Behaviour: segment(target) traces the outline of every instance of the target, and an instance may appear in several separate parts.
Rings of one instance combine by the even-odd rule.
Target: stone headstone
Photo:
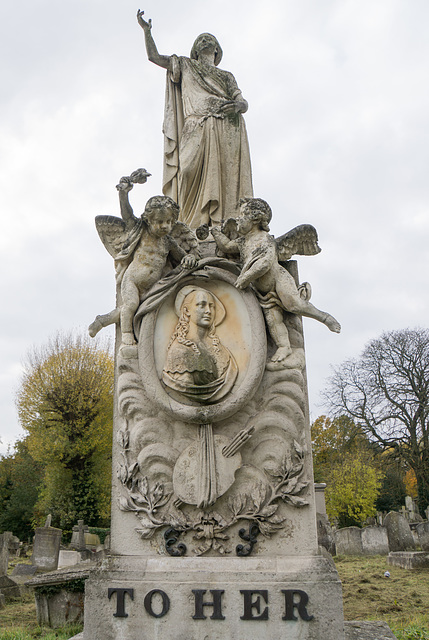
[[[328,518],[326,514],[317,513],[317,523],[318,541],[319,545],[326,549],[331,555],[336,555],[335,534],[331,526]]]
[[[415,547],[414,539],[409,525],[404,516],[391,510],[386,516],[384,520],[384,526],[387,530],[390,551],[396,552],[397,551],[413,551]]]
[[[81,552],[74,550],[60,550],[59,554],[58,569],[75,565],[81,562],[82,560]]]
[[[390,552],[387,557],[387,565],[398,566],[404,569],[412,570],[417,569],[429,568],[429,554],[425,552],[410,552],[399,551],[395,552]]]
[[[60,548],[62,532],[61,529],[50,527],[37,527],[35,533],[32,560],[32,564],[36,566],[39,572],[46,572],[55,570],[58,566],[58,560]]]
[[[89,526],[85,525],[83,520],[79,520],[77,525],[74,526],[72,532],[72,536],[70,545],[70,549],[76,550],[78,551],[82,551],[86,550],[85,534],[89,534]]]
[[[15,567],[12,573],[12,576],[16,583],[21,584],[19,585],[25,584],[26,581],[37,573],[37,566],[35,565],[22,563],[15,566]]]
[[[8,546],[9,538],[10,532],[5,532],[2,534],[0,534],[0,576],[7,574],[9,558],[9,544]]]
[[[19,585],[13,580],[4,574],[3,576],[0,576],[0,592],[4,594],[6,601],[9,601],[10,599],[19,598],[21,594],[20,592]]]
[[[361,535],[362,547],[364,555],[387,555],[389,552],[389,542],[386,528],[373,525],[363,528]]]
[[[429,521],[424,521],[426,522],[419,523],[416,527],[419,543],[422,551],[429,552]]]
[[[1,591],[0,594],[0,610],[3,609],[6,605],[6,599],[3,593]]]
[[[429,522],[429,504],[425,511],[426,516],[426,520],[428,520]]]
[[[88,548],[95,549],[100,546],[100,539],[98,535],[97,534],[85,533],[84,538],[85,544],[85,548]]]
[[[315,483],[314,485],[315,493],[315,497],[316,513],[321,514],[326,514],[326,508],[325,495],[326,483]]]
[[[363,551],[361,534],[363,529],[354,526],[336,530],[335,534],[336,550],[337,555],[362,555]]]

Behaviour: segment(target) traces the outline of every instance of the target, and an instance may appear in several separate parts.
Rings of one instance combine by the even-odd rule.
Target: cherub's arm
[[[137,21],[144,31],[146,48],[148,59],[155,64],[163,68],[168,69],[170,68],[170,63],[171,57],[166,55],[159,54],[158,50],[151,33],[152,23],[150,19],[146,22],[143,18],[144,11],[138,10],[137,15]]]
[[[231,240],[221,231],[216,227],[212,227],[210,230],[213,237],[219,249],[225,253],[232,254],[240,254],[240,249],[239,244],[235,240]]]
[[[118,191],[120,206],[121,215],[125,223],[127,228],[133,226],[137,220],[133,213],[133,210],[130,204],[128,196],[129,191],[133,188],[133,185],[128,178],[121,178],[118,184],[116,187]]]
[[[252,257],[243,265],[242,271],[235,284],[236,288],[240,289],[244,289],[257,279],[265,275],[273,266],[277,259],[276,248],[274,242],[269,242],[267,233],[267,240],[263,245],[258,247],[253,253]]]

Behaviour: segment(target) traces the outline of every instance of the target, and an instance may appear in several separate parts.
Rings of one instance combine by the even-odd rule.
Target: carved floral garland
[[[174,545],[179,535],[189,531],[194,531],[194,539],[202,542],[193,550],[198,556],[212,549],[222,554],[230,552],[223,543],[230,538],[225,531],[239,521],[244,520],[248,522],[249,530],[241,529],[239,535],[248,545],[237,545],[237,555],[249,555],[259,533],[267,538],[284,527],[285,519],[277,513],[281,501],[296,507],[306,506],[309,502],[299,495],[308,487],[309,481],[303,480],[304,470],[305,447],[294,441],[292,454],[286,455],[278,468],[272,469],[263,468],[268,480],[268,486],[260,482],[254,484],[248,494],[241,493],[230,497],[227,504],[230,515],[228,520],[215,511],[205,512],[200,510],[194,519],[182,510],[183,503],[170,501],[174,492],[167,491],[162,483],[158,482],[151,486],[149,479],[141,474],[137,461],[129,464],[128,458],[129,432],[127,427],[118,432],[118,441],[122,449],[123,462],[118,465],[117,475],[125,490],[119,501],[120,510],[134,512],[141,524],[137,530],[143,539],[149,539],[159,528],[168,527],[164,535],[168,554],[173,555],[183,555],[186,551],[185,545],[181,544],[175,550]],[[163,509],[170,502],[170,510]]]

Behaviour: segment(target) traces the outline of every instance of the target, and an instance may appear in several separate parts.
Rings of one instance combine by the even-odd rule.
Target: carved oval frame
[[[146,393],[157,407],[176,419],[195,424],[215,423],[228,418],[237,412],[255,394],[263,375],[266,363],[267,347],[265,324],[261,308],[257,299],[251,290],[241,291],[236,290],[242,298],[247,310],[250,324],[251,344],[249,363],[245,374],[240,384],[237,384],[225,398],[212,405],[191,405],[182,403],[169,396],[159,379],[155,363],[154,341],[158,310],[153,311],[144,316],[141,324],[138,348],[140,370]],[[215,269],[216,274],[211,280],[225,282],[233,286],[236,279],[235,275],[223,269]],[[180,284],[180,288],[187,284],[195,283],[203,287],[207,284],[207,279],[194,274],[183,280]]]

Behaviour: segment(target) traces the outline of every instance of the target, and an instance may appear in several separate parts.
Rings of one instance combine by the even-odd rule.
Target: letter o
[[[164,616],[168,613],[170,606],[170,600],[167,594],[163,591],[159,589],[154,589],[147,593],[144,599],[144,606],[147,613],[153,617],[160,618]],[[162,609],[160,613],[154,613],[152,606],[152,599],[155,594],[160,594],[162,601]]]

